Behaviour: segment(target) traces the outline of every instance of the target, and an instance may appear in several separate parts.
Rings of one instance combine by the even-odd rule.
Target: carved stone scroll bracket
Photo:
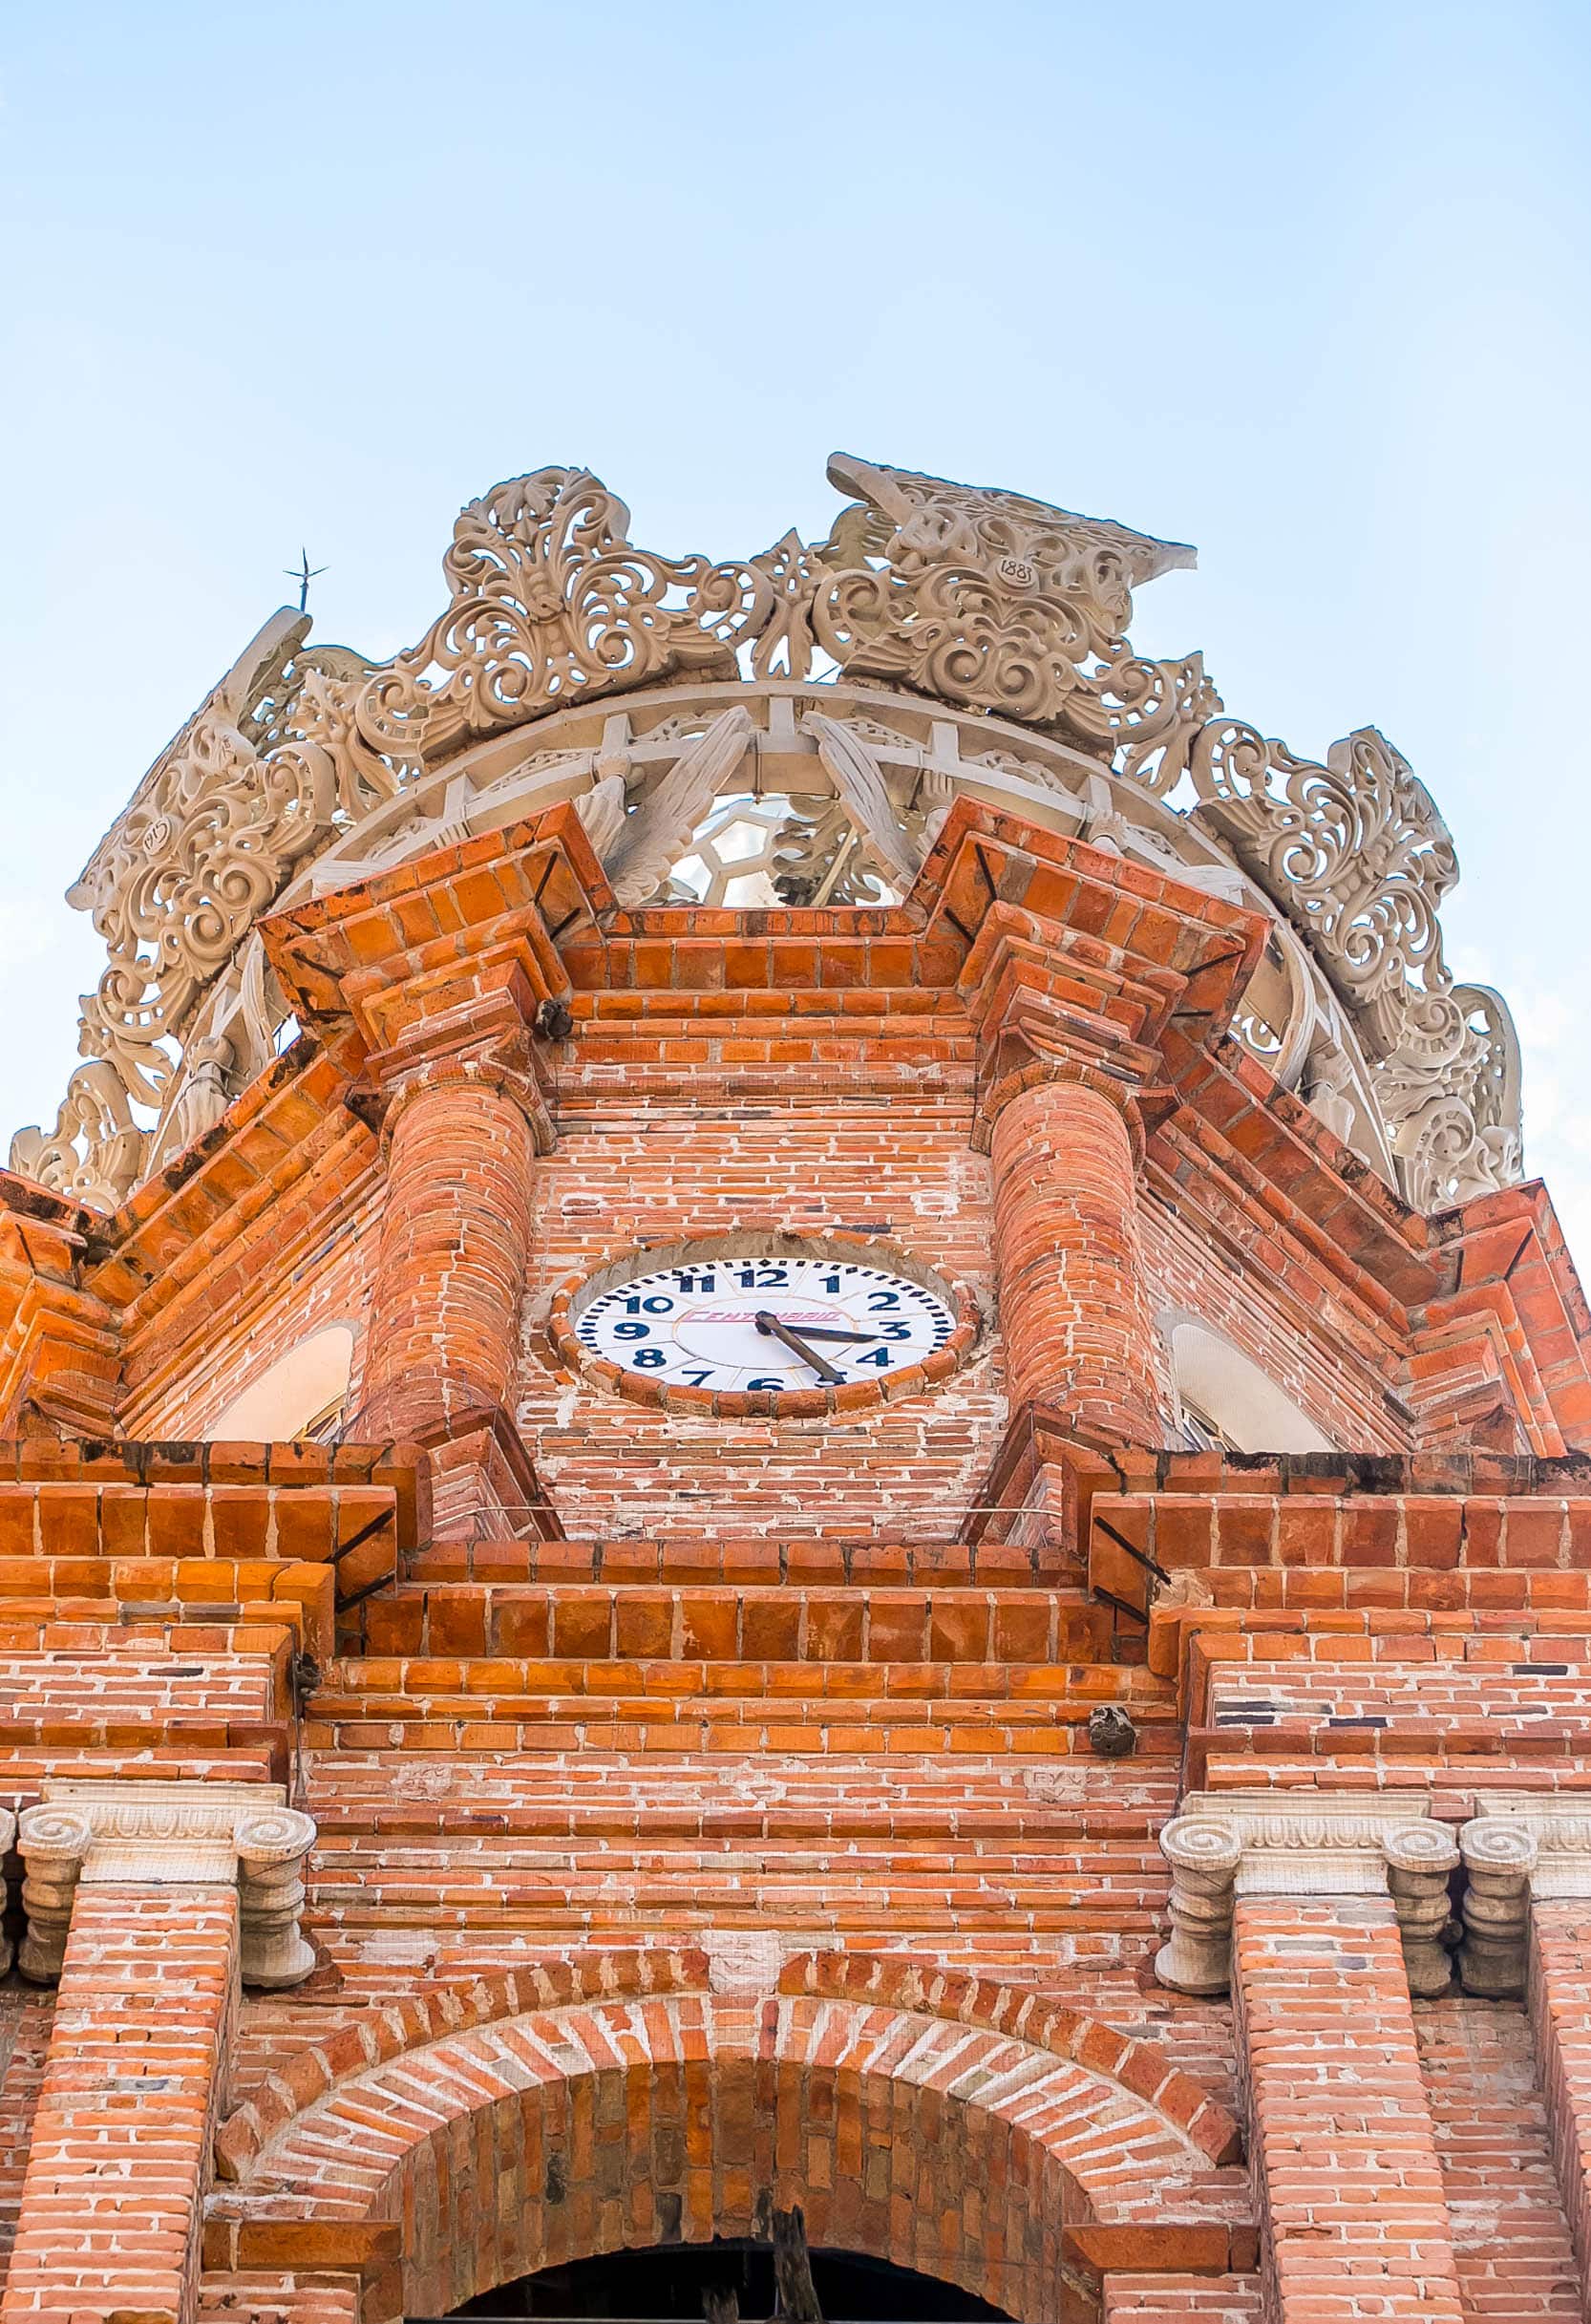
[[[887,792],[878,758],[867,743],[847,725],[819,713],[808,713],[807,727],[817,737],[819,757],[862,838],[868,853],[887,878],[902,890],[911,887],[921,864],[909,847]]]
[[[1340,1897],[1389,1895],[1398,1918],[1411,1991],[1427,1996],[1446,1991],[1449,1981],[1447,1881],[1459,1854],[1450,1833],[1430,1821],[1430,1801],[1425,1793],[1322,1793],[1258,1800],[1232,1794],[1189,1794],[1181,1814],[1162,1830],[1159,1844],[1174,1871],[1169,1911],[1172,1934],[1155,1961],[1158,1981],[1176,1991],[1205,1995],[1224,1994],[1230,1983],[1234,1910],[1243,1897],[1272,1895]]]
[[[1591,1801],[1581,1807],[1540,1794],[1481,1792],[1476,1795],[1476,1816],[1458,1835],[1469,1878],[1463,1911],[1464,1934],[1458,1958],[1464,1990],[1489,1997],[1517,1997],[1528,1984],[1527,1942],[1532,1903],[1584,1902],[1591,1898]]]
[[[1230,1983],[1235,1881],[1243,1856],[1243,1838],[1236,1823],[1206,1814],[1186,1814],[1171,1822],[1160,1834],[1160,1846],[1174,1871],[1168,1909],[1172,1934],[1156,1958],[1156,1973],[1159,1981],[1173,1990],[1192,1994],[1224,1994]]]
[[[1448,1882],[1461,1861],[1457,1842],[1449,1827],[1427,1820],[1405,1825],[1389,1834],[1384,1842],[1388,1882],[1397,1918],[1411,1993],[1418,1997],[1437,1997],[1449,1990],[1453,1974],[1450,1946],[1456,1932],[1452,1917]]]
[[[47,1780],[43,1802],[21,1816],[16,1838],[26,1866],[22,1900],[28,1927],[17,1959],[22,1974],[35,1984],[53,1984],[62,1973],[74,1898],[79,1885],[234,1886],[239,1888],[243,1983],[272,1991],[298,1984],[311,1972],[315,1956],[299,1925],[305,1894],[301,1866],[317,1835],[312,1818],[287,1805],[282,1786],[264,1783],[72,1781]]]
[[[1525,1824],[1505,1819],[1481,1817],[1463,1827],[1459,1843],[1468,1878],[1462,1909],[1463,1935],[1457,1959],[1464,1991],[1492,1998],[1517,1997],[1524,1992],[1532,1874],[1538,1859],[1537,1839]]]

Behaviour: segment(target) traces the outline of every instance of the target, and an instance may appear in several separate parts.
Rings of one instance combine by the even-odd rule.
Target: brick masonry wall
[[[1267,2303],[1277,2324],[1359,2324],[1372,2316],[1424,2324],[1462,2324],[1463,2302],[1397,1931],[1389,1900],[1265,1897],[1239,1902],[1234,1933],[1234,1981],[1249,2104],[1252,2165],[1263,2230]]]
[[[1530,2024],[1523,2005],[1454,1997],[1440,2004],[1415,2003],[1414,2023],[1466,2315],[1495,2324],[1577,2324],[1582,2313],[1580,2287],[1554,2156],[1546,2104],[1538,2083]]]
[[[969,1150],[967,1103],[960,1098],[869,1106],[714,1104],[710,1083],[691,1106],[562,1101],[558,1149],[541,1163],[519,1408],[520,1428],[571,1533],[876,1531],[881,1508],[902,1534],[947,1540],[960,1529],[1006,1418],[997,1352],[986,1343],[971,1365],[937,1394],[839,1420],[736,1424],[657,1412],[610,1392],[570,1386],[553,1368],[543,1328],[552,1290],[638,1244],[772,1227],[817,1234],[840,1226],[872,1233],[991,1300],[989,1167]]]
[[[167,1352],[165,1330],[157,1325],[144,1345],[136,1347],[129,1367],[131,1392],[123,1419],[127,1435],[137,1438],[183,1439],[207,1436],[227,1405],[302,1340],[329,1323],[351,1322],[356,1332],[350,1410],[361,1388],[364,1327],[380,1227],[384,1183],[368,1172],[342,1203],[327,1211],[316,1233],[286,1262],[267,1237],[257,1251],[247,1290],[235,1301],[219,1305],[202,1335],[185,1342],[175,1357]]]
[[[1280,1282],[1276,1252],[1259,1248],[1257,1237],[1240,1249],[1213,1237],[1202,1224],[1184,1216],[1152,1175],[1141,1195],[1138,1218],[1155,1311],[1179,1310],[1226,1339],[1280,1387],[1334,1445],[1360,1452],[1402,1451],[1409,1442],[1409,1421],[1389,1399],[1395,1365],[1384,1325],[1362,1311],[1317,1269],[1294,1269]]]

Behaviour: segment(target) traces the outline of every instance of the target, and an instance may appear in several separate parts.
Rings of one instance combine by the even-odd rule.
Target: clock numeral
[[[702,1387],[711,1383],[714,1376],[713,1371],[705,1369],[685,1373],[684,1377],[687,1383],[696,1387]]]
[[[639,1341],[647,1339],[650,1336],[650,1325],[638,1321],[621,1321],[612,1326],[613,1336],[619,1340]]]
[[[624,1304],[626,1313],[632,1316],[642,1313],[656,1314],[665,1314],[672,1312],[675,1303],[671,1297],[660,1293],[645,1296],[629,1296],[625,1299]]]
[[[880,1336],[893,1342],[908,1341],[911,1336],[911,1325],[904,1321],[888,1321],[880,1326]]]
[[[637,1350],[633,1359],[636,1368],[647,1369],[659,1369],[665,1366],[667,1359],[662,1348],[650,1347]]]
[[[891,1354],[887,1349],[880,1348],[863,1354],[859,1359],[860,1363],[873,1365],[880,1369],[888,1369],[892,1361]]]
[[[880,1290],[869,1293],[867,1304],[870,1312],[881,1312],[899,1307],[901,1303],[899,1292],[885,1290]]]
[[[684,1269],[674,1270],[673,1280],[680,1292],[699,1291],[711,1293],[716,1290],[716,1277],[712,1271],[707,1270],[699,1273]]]
[[[754,1377],[747,1383],[748,1392],[756,1392],[771,1391],[776,1393],[782,1393],[787,1385],[786,1381],[781,1378]]]

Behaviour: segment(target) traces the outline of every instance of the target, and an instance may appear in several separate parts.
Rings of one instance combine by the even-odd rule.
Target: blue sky
[[[318,631],[381,653],[412,640],[442,601],[438,564],[456,506],[499,478],[548,462],[588,463],[631,502],[640,542],[723,555],[829,523],[831,449],[1018,489],[1199,544],[1202,566],[1143,592],[1136,635],[1156,651],[1201,648],[1230,708],[1308,753],[1370,721],[1404,750],[1448,817],[1464,875],[1444,917],[1455,970],[1504,989],[1525,1038],[1527,1149],[1591,1270],[1591,1014],[1585,993],[1591,756],[1581,663],[1588,621],[1591,11],[1573,6],[1069,6],[730,8],[347,5],[146,6],[13,11],[0,60],[1,776],[9,842],[0,857],[0,987],[12,998],[0,1069],[0,1128],[52,1117],[74,1057],[75,998],[98,974],[95,939],[61,893],[155,752],[287,588],[280,571],[309,544]]]

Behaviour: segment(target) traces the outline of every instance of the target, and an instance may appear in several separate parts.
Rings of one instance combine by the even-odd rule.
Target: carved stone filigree
[[[111,956],[95,992],[84,1000],[79,1044],[85,1055],[107,1061],[133,1102],[159,1109],[173,1078],[174,1050],[202,994],[296,864],[330,834],[337,807],[350,804],[329,753],[301,735],[262,755],[260,713],[272,710],[290,727],[281,697],[295,694],[291,664],[308,629],[307,617],[281,612],[268,623],[161,757],[86,866],[69,899],[89,910]],[[334,682],[310,668],[302,684],[325,689]]]
[[[276,614],[150,771],[72,891],[106,940],[109,963],[83,1009],[80,1069],[53,1127],[18,1133],[12,1165],[104,1208],[218,1119],[272,1056],[286,1005],[269,990],[254,923],[285,894],[335,885],[556,801],[571,799],[624,903],[693,901],[702,880],[674,871],[738,782],[757,800],[789,800],[754,902],[887,904],[905,892],[962,787],[1219,892],[1271,898],[1296,953],[1256,983],[1235,1031],[1324,1121],[1424,1210],[1462,1201],[1520,1176],[1517,1049],[1505,1008],[1487,988],[1454,985],[1443,962],[1437,909],[1457,874],[1452,843],[1422,784],[1374,729],[1357,731],[1315,763],[1227,714],[1198,656],[1157,661],[1135,654],[1128,638],[1134,588],[1194,559],[1190,549],[1038,501],[835,455],[828,474],[852,498],[820,543],[790,533],[746,561],[664,556],[630,543],[626,504],[585,469],[545,468],[502,483],[462,510],[444,562],[449,603],[414,645],[377,666],[344,648],[308,645],[303,614]],[[1010,726],[964,752],[956,729],[995,713]],[[654,695],[632,731],[627,711],[641,688],[690,690],[677,707]],[[707,867],[708,885],[751,893],[726,859]],[[539,719],[556,730],[536,752],[517,731]]]
[[[74,1072],[53,1127],[48,1133],[34,1124],[16,1131],[10,1146],[9,1167],[60,1193],[105,1210],[114,1210],[140,1179],[147,1136],[134,1120],[126,1087],[111,1063],[94,1060]]]
[[[1377,1104],[1389,1134],[1406,1197],[1418,1209],[1431,1210],[1517,1181],[1522,1172],[1517,1044],[1505,1006],[1488,988],[1454,986],[1443,957],[1439,906],[1458,877],[1453,842],[1428,793],[1397,752],[1373,729],[1362,729],[1333,745],[1324,764],[1304,758],[1239,720],[1211,718],[1190,737],[1177,772],[1188,774],[1198,797],[1197,818],[1226,839],[1236,856],[1305,938],[1348,1009],[1372,1059]],[[1326,1057],[1313,1081],[1324,1086],[1323,1119],[1346,1122],[1350,1109],[1332,1103],[1346,1081]]]
[[[831,482],[859,494],[863,508],[850,526],[838,525],[825,554],[860,549],[858,561],[818,580],[810,623],[818,641],[847,674],[887,678],[940,699],[995,712],[1064,736],[1083,749],[1105,757],[1127,737],[1139,749],[1173,727],[1203,687],[1201,667],[1141,660],[1127,644],[1132,587],[1196,560],[1193,550],[1005,491],[972,488],[838,455],[828,463]]]
[[[54,1983],[62,1971],[74,1900],[78,1884],[238,1886],[240,1897],[240,1966],[244,1983],[272,1991],[300,1983],[314,1966],[314,1953],[298,1926],[304,1901],[303,1863],[317,1835],[312,1819],[287,1805],[281,1786],[266,1783],[46,1780],[41,1804],[23,1812],[16,1838],[25,1865],[23,1905],[29,1926],[17,1960],[23,1974],[34,1983]]]
[[[353,702],[354,729],[365,746],[384,757],[435,759],[466,739],[518,725],[550,707],[653,682],[679,672],[734,675],[734,640],[772,601],[772,586],[744,566],[714,566],[699,554],[671,560],[630,544],[626,506],[588,471],[548,468],[501,483],[460,514],[443,565],[453,600],[420,642],[371,676]]]
[[[1443,1992],[1449,1983],[1447,1882],[1459,1855],[1451,1832],[1430,1821],[1429,1795],[1410,1792],[1370,1795],[1320,1793],[1255,1799],[1245,1794],[1192,1794],[1160,1835],[1160,1846],[1174,1871],[1168,1912],[1172,1934],[1156,1960],[1156,1976],[1174,1990],[1195,1994],[1223,1993],[1230,1981],[1233,1912],[1240,1898],[1259,1895],[1390,1896],[1397,1914],[1411,1990],[1428,1994]]]

